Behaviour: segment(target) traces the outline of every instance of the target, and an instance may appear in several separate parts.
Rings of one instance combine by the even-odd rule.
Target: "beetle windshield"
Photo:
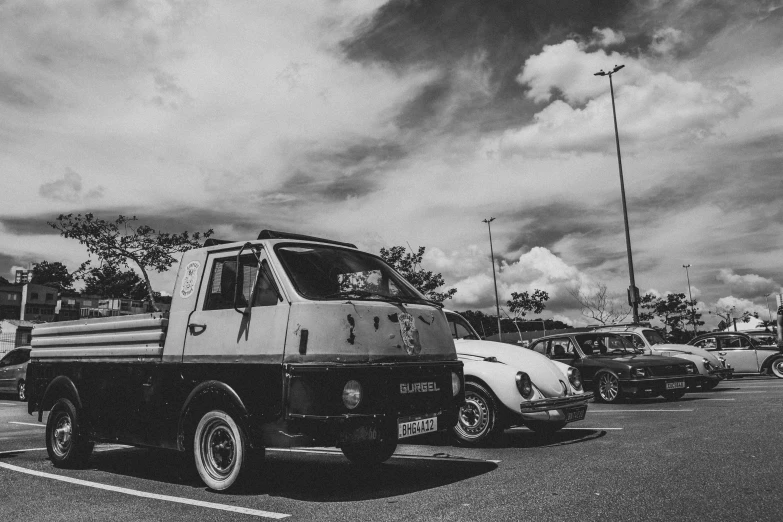
[[[428,302],[425,298],[414,289],[381,259],[366,253],[349,249],[322,245],[284,244],[276,246],[275,250],[297,292],[307,299],[318,300],[336,300],[345,299]]]
[[[585,355],[627,355],[640,353],[643,351],[634,347],[633,344],[619,335],[602,333],[594,333],[590,334],[580,334],[575,336],[577,342]]]
[[[660,333],[654,330],[643,330],[643,334],[645,338],[646,338],[650,345],[663,344],[667,343],[663,337],[662,337]]]

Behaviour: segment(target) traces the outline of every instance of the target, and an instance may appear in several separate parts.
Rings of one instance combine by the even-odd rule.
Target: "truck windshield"
[[[380,258],[361,252],[344,248],[316,245],[297,245],[285,244],[276,246],[275,250],[297,292],[305,298],[313,300],[338,300],[342,299],[381,300],[396,302],[410,301],[429,302],[397,274]]]

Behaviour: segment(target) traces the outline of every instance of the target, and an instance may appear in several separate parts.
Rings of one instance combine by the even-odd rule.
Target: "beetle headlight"
[[[452,394],[456,397],[459,393],[462,385],[460,376],[455,372],[451,373]]]
[[[520,393],[524,398],[529,400],[533,395],[533,386],[528,374],[520,371],[516,375],[516,385]]]
[[[342,401],[347,408],[353,410],[359,405],[362,399],[362,386],[357,380],[350,380],[344,386],[342,394]]]
[[[567,371],[569,381],[575,390],[582,390],[582,385],[581,376],[579,370],[575,368],[571,367]]]
[[[724,369],[728,367],[726,362],[725,358],[722,357],[718,357],[719,362],[720,362]]]
[[[634,377],[642,378],[647,376],[647,372],[645,368],[635,368],[631,369],[631,376]]]
[[[712,365],[707,358],[703,358],[703,364],[706,370],[709,371],[713,370],[714,369]]]

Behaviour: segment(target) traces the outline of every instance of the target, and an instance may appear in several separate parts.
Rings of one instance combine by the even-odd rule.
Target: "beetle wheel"
[[[771,372],[775,377],[783,379],[783,357],[779,357],[771,362],[770,369]]]
[[[608,372],[604,372],[599,377],[598,382],[596,399],[598,399],[602,402],[609,403],[614,403],[619,401],[620,397],[620,388],[619,381],[616,375]]]
[[[465,386],[465,404],[459,411],[457,424],[453,427],[453,432],[459,443],[471,446],[478,445],[489,440],[495,434],[498,412],[494,398],[489,391],[477,383],[467,382]]]

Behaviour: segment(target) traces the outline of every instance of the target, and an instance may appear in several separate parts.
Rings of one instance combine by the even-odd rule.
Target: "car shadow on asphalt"
[[[350,464],[342,454],[329,453],[325,455],[284,451],[268,451],[257,479],[230,492],[235,495],[266,495],[308,501],[346,502],[387,498],[444,486],[490,472],[497,468],[497,464],[489,461],[466,459],[457,457],[439,459],[393,458],[376,468],[365,469]],[[175,452],[134,448],[125,448],[109,451],[95,451],[88,464],[88,469],[118,475],[206,490],[199,478],[191,459]]]

